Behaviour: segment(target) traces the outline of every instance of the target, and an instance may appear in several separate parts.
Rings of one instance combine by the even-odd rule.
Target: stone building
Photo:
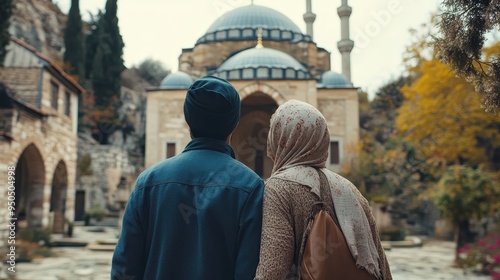
[[[0,185],[7,186],[7,167],[15,167],[15,215],[18,219],[18,224],[36,227],[50,226],[56,234],[63,232],[65,219],[73,221],[75,205],[75,178],[76,174],[78,99],[84,89],[51,60],[23,41],[15,38],[11,38],[3,68],[0,68],[0,80],[3,84],[0,88],[0,169],[3,174],[0,178]],[[6,207],[0,207],[0,220],[7,218]],[[7,201],[6,192],[1,191],[0,200]]]
[[[330,52],[323,48],[317,46],[313,39],[313,24],[315,16],[311,11],[311,1],[307,0],[307,10],[304,16],[308,32],[304,35],[297,25],[280,12],[266,7],[252,4],[232,10],[218,18],[197,41],[194,47],[183,49],[179,57],[179,70],[167,76],[158,88],[148,89],[147,98],[146,146],[145,165],[148,167],[166,158],[179,154],[190,140],[190,134],[183,115],[183,104],[187,89],[194,79],[209,74],[226,79],[236,88],[240,95],[242,103],[241,120],[233,136],[231,144],[235,150],[237,158],[265,179],[270,176],[272,162],[266,155],[266,144],[270,118],[278,106],[288,100],[295,99],[309,103],[319,109],[327,119],[331,136],[330,155],[328,163],[331,170],[338,170],[343,162],[354,156],[354,149],[359,139],[358,91],[350,81],[350,53],[354,43],[349,38],[349,17],[351,9],[344,0],[338,10],[342,26],[341,39],[338,44],[338,49],[342,54],[343,74],[331,71],[330,62]]]

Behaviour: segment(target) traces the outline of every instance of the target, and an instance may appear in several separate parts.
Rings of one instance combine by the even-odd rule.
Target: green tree
[[[137,67],[139,75],[146,81],[153,86],[159,86],[162,79],[166,77],[171,71],[165,67],[161,61],[155,60],[151,58],[147,58],[138,65]]]
[[[65,63],[69,64],[70,68],[70,74],[78,76],[78,80],[82,80],[84,76],[84,66],[85,62],[84,45],[84,39],[82,29],[82,23],[79,6],[79,0],[72,0],[67,22],[66,27],[64,31],[64,36],[65,50],[63,59]]]
[[[444,0],[442,4],[443,11],[440,17],[439,29],[443,36],[436,39],[438,51],[443,62],[449,63],[454,71],[462,77],[466,78],[472,81],[475,86],[478,93],[482,93],[483,102],[487,110],[495,112],[500,106],[500,57],[498,54],[490,60],[484,60],[483,54],[483,50],[488,32],[496,30],[500,30],[500,2],[491,0],[479,1],[449,0]]]
[[[122,56],[124,44],[119,30],[117,14],[117,0],[108,0],[106,3],[106,10],[99,22],[98,41],[92,67],[92,73],[91,78],[92,80],[96,106],[101,108],[109,106],[113,98],[120,96],[121,78],[121,73],[124,69]]]
[[[473,241],[474,236],[471,232],[469,226],[469,221],[474,218],[481,218],[490,214],[499,209],[500,193],[500,186],[494,181],[492,176],[484,171],[480,168],[475,169],[457,165],[449,167],[442,176],[432,193],[435,205],[443,217],[451,221],[455,228],[455,232],[456,250]]]
[[[361,126],[369,133],[371,138],[382,144],[383,144],[395,135],[395,121],[398,114],[398,109],[402,104],[404,99],[401,88],[409,82],[409,78],[402,76],[395,80],[388,83],[380,88],[377,92],[373,101],[371,102],[369,111],[370,119]]]
[[[7,52],[6,48],[10,41],[10,34],[9,32],[10,20],[12,13],[13,6],[12,5],[12,0],[2,0],[0,3],[0,66],[2,66]]]
[[[99,20],[97,36],[98,40],[95,54],[93,59],[91,76],[95,105],[97,110],[101,111],[97,116],[106,116],[106,119],[98,117],[99,141],[103,144],[107,144],[109,135],[113,133],[120,124],[118,117],[118,110],[121,105],[120,99],[121,87],[121,73],[124,69],[123,61],[122,57],[124,44],[119,30],[117,14],[117,0],[108,0],[106,3],[106,8],[105,12]]]
[[[85,79],[89,80],[91,79],[93,67],[92,67],[99,40],[99,22],[103,15],[100,10],[96,16],[89,14],[90,20],[87,26],[86,36],[84,41],[85,43],[85,65],[84,63],[85,76],[84,74]]]

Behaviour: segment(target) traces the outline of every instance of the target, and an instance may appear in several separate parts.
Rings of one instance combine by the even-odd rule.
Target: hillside
[[[66,23],[67,17],[51,0],[14,0],[14,6],[13,15],[11,19],[10,31],[11,35],[24,40],[34,47],[39,51],[57,61],[61,61],[64,50],[64,46],[63,31]]]

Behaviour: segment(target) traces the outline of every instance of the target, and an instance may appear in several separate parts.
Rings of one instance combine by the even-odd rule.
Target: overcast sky
[[[136,65],[146,58],[150,57],[161,61],[175,72],[178,66],[177,60],[182,48],[192,48],[198,38],[202,36],[213,22],[224,13],[238,7],[249,5],[252,0],[118,0],[118,13],[120,30],[125,43],[124,58],[127,67]],[[431,13],[437,12],[440,0],[349,0],[349,4],[353,9],[350,23],[351,39],[355,41],[355,47],[351,56],[351,67],[353,83],[373,95],[380,86],[397,77],[403,72],[402,55],[412,40],[408,30],[412,28],[418,29],[423,23],[429,22]],[[332,70],[341,72],[340,57],[336,45],[340,38],[340,22],[336,10],[342,1],[312,0],[312,10],[317,16],[314,25],[314,42],[331,52]],[[270,7],[286,15],[305,33],[305,24],[302,17],[305,12],[306,0],[254,0],[254,4]],[[98,9],[104,9],[106,0],[80,0],[80,9],[83,17],[88,18],[88,12],[95,14]],[[54,0],[65,13],[69,11],[71,0]]]

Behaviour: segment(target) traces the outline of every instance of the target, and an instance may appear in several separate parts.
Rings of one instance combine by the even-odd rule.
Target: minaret
[[[346,77],[349,82],[351,82],[351,71],[350,54],[354,46],[354,42],[349,38],[349,18],[352,12],[352,8],[347,4],[347,0],[342,0],[342,4],[337,10],[339,16],[341,20],[341,40],[337,44],[337,45],[342,57],[342,74]]]
[[[313,24],[315,20],[316,16],[316,14],[312,13],[312,6],[311,1],[313,0],[306,0],[306,12],[303,16],[304,20],[306,23],[306,35],[308,35],[312,38],[310,39],[313,40]]]

